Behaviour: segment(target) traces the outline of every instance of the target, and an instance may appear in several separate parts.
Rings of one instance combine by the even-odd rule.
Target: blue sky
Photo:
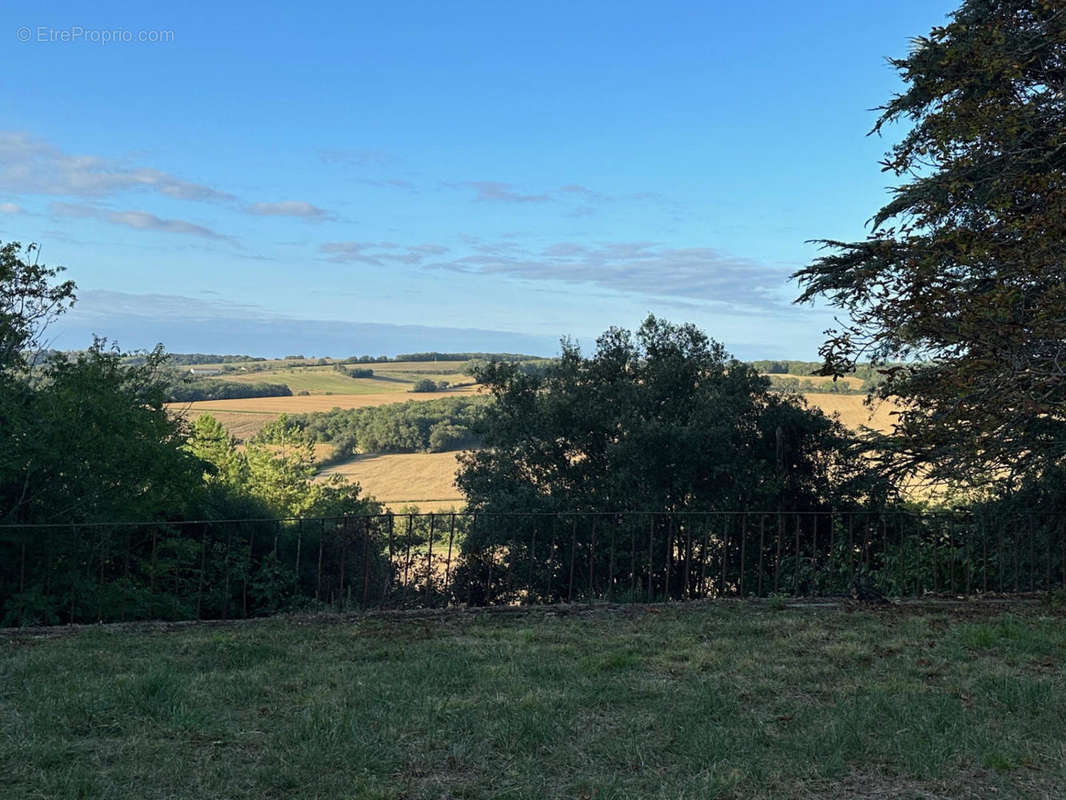
[[[608,325],[636,326],[647,312],[698,324],[740,357],[815,358],[830,312],[789,304],[798,291],[787,277],[817,254],[809,239],[862,237],[891,180],[877,166],[891,139],[867,137],[877,107],[902,87],[884,58],[906,54],[909,39],[941,23],[956,4],[932,0],[720,3],[716,2],[395,2],[384,3],[86,4],[9,2],[0,10],[4,114],[0,129],[0,239],[41,242],[44,262],[66,265],[81,289],[77,311],[51,329],[57,346],[81,346],[91,332],[117,337],[124,347],[148,347],[161,339],[169,349],[336,355],[418,349],[495,349],[551,351],[562,334],[588,343]]]

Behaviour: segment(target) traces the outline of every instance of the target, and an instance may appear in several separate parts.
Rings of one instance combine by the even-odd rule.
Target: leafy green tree
[[[196,499],[204,464],[183,448],[186,433],[181,422],[168,414],[164,406],[165,386],[157,376],[165,355],[158,349],[139,366],[125,366],[119,353],[100,340],[87,350],[75,355],[54,354],[38,372],[36,386],[13,381],[0,402],[0,416],[3,420],[0,451],[0,509],[6,522],[61,522],[137,520],[179,515]]]
[[[804,287],[801,302],[823,296],[851,316],[824,344],[825,372],[843,374],[863,357],[884,365],[885,379],[876,389],[878,396],[898,399],[903,406],[893,435],[878,444],[893,468],[907,471],[921,464],[932,477],[957,481],[1037,477],[1062,465],[1066,456],[1066,100],[1062,91],[1066,67],[1066,16],[1061,3],[1044,0],[965,0],[947,24],[916,40],[908,56],[892,60],[907,87],[882,107],[874,132],[897,122],[911,125],[907,133],[888,153],[882,167],[904,180],[874,217],[872,233],[859,242],[825,241],[830,252],[796,274]]]
[[[204,477],[209,483],[216,482],[224,486],[236,488],[247,485],[249,472],[247,460],[238,449],[236,439],[230,435],[216,418],[208,414],[202,414],[192,423],[188,446],[189,450],[210,468]]]
[[[562,357],[541,376],[525,374],[513,364],[490,363],[477,376],[496,400],[486,409],[481,431],[486,449],[464,455],[457,483],[475,511],[627,511],[816,509],[856,502],[867,489],[863,464],[848,431],[819,412],[803,407],[802,400],[769,392],[769,382],[750,367],[729,358],[722,347],[691,325],[676,326],[649,316],[635,335],[613,327],[599,338],[595,355],[585,359],[577,347],[564,341]]]
[[[417,393],[434,392],[438,391],[438,385],[434,380],[424,378],[416,382],[410,391]]]
[[[296,427],[283,425],[272,445],[252,445],[247,448],[248,479],[247,486],[250,492],[267,504],[272,511],[281,516],[299,516],[305,512],[308,501],[308,490],[315,472],[314,446],[312,440]]]
[[[68,308],[75,299],[75,284],[71,281],[53,282],[65,268],[39,265],[35,257],[31,264],[30,258],[38,248],[33,243],[24,248],[18,241],[0,245],[0,371],[5,371],[25,365],[25,351],[33,349],[39,344],[39,338],[51,320]]]
[[[249,494],[265,503],[275,514],[286,517],[307,516],[337,516],[380,513],[380,506],[370,499],[361,497],[361,487],[336,474],[324,480],[315,480],[317,469],[313,438],[305,431],[290,423],[283,417],[274,426],[270,444],[252,444],[246,448],[247,470],[244,487]]]

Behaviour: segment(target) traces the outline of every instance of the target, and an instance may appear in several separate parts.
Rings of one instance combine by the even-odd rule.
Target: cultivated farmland
[[[280,360],[255,363],[253,367],[226,365],[198,365],[197,369],[225,369],[223,373],[213,377],[219,380],[242,383],[278,383],[287,385],[293,393],[306,392],[313,394],[375,394],[408,392],[418,380],[427,379],[452,383],[469,383],[472,379],[466,374],[467,362],[373,362],[342,365],[347,368],[373,370],[373,377],[353,378],[336,370],[333,365],[306,365],[289,361]]]
[[[466,362],[389,362],[348,365],[374,370],[373,378],[351,378],[327,366],[298,366],[286,361],[260,362],[258,371],[228,373],[220,378],[230,381],[284,383],[303,395],[208,401],[169,405],[190,420],[208,412],[220,421],[233,436],[245,441],[280,415],[367,407],[410,401],[423,401],[477,392],[476,386],[441,392],[415,393],[409,391],[421,378],[460,384],[470,379],[462,373]],[[456,453],[402,453],[398,454],[365,454],[325,470],[322,475],[338,473],[358,482],[367,494],[379,499],[394,510],[414,504],[424,511],[435,511],[463,505],[455,485]],[[886,432],[891,426],[896,406],[883,402],[871,408],[865,405],[865,394],[805,393],[806,402],[830,415],[838,414],[843,424],[855,430],[866,427]],[[801,376],[800,380],[830,384],[831,377]],[[862,380],[851,376],[839,379],[855,389]]]
[[[182,414],[190,421],[205,413],[210,414],[218,419],[232,435],[241,440],[246,440],[280,415],[326,411],[336,408],[346,409],[368,407],[411,401],[425,401],[464,394],[472,394],[476,392],[475,386],[444,392],[411,393],[399,391],[359,394],[318,394],[177,403],[167,404],[174,413]]]
[[[803,396],[811,406],[818,408],[828,415],[838,414],[842,423],[853,430],[859,430],[864,427],[884,432],[890,430],[895,419],[894,415],[899,409],[895,404],[888,402],[878,402],[871,408],[865,404],[866,394],[807,393]]]
[[[422,511],[440,511],[462,506],[465,502],[454,485],[458,454],[454,452],[441,453],[377,454],[361,455],[351,460],[324,470],[322,475],[339,474],[359,483],[366,493],[384,502],[390,509],[395,511],[406,505],[415,504]]]

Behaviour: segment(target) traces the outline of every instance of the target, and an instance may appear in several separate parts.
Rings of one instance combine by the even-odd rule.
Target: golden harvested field
[[[320,475],[340,474],[360,484],[365,493],[383,502],[394,511],[405,505],[417,505],[422,511],[439,511],[462,506],[464,502],[454,484],[458,452],[439,453],[389,454],[360,455],[349,461],[323,470]]]
[[[828,415],[839,414],[840,420],[845,426],[854,430],[866,427],[885,432],[890,429],[894,421],[893,413],[899,409],[894,403],[879,402],[872,408],[865,405],[866,395],[847,395],[832,393],[805,393],[804,397],[810,405],[819,408]]]
[[[216,418],[231,435],[240,441],[246,441],[255,435],[262,428],[279,415],[268,412],[252,413],[247,412],[211,411],[203,410],[195,411],[187,409],[194,404],[185,403],[183,404],[168,404],[168,408],[176,414],[183,414],[190,423],[203,414],[207,413]]]
[[[324,470],[322,475],[341,474],[361,484],[365,493],[383,501],[392,511],[413,503],[424,511],[440,511],[462,506],[463,500],[454,484],[457,453],[375,454],[362,455]],[[282,413],[298,413],[373,406],[410,400],[423,401],[475,391],[469,389],[442,393],[415,393],[393,392],[347,395],[316,395],[198,402],[170,405],[174,411],[185,414],[191,420],[203,413],[214,415],[237,439],[246,440]],[[882,402],[873,411],[864,405],[865,395],[847,395],[832,393],[810,393],[803,395],[809,404],[829,414],[839,414],[842,423],[854,430],[864,426],[884,431],[891,427],[895,406]],[[319,457],[324,457],[329,446],[323,445]]]

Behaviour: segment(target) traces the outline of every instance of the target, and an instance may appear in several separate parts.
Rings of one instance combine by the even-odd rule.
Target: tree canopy
[[[32,244],[24,247],[18,242],[0,243],[0,372],[24,365],[24,352],[39,345],[39,338],[49,323],[73,303],[75,286],[72,281],[54,281],[64,268],[39,265],[35,257],[30,261],[38,247]]]
[[[908,56],[892,60],[906,87],[882,107],[874,132],[896,123],[910,124],[908,132],[887,154],[882,167],[903,180],[889,202],[873,216],[871,234],[859,242],[823,241],[830,252],[796,274],[804,288],[800,302],[823,296],[849,315],[823,346],[826,373],[842,374],[861,358],[909,363],[888,367],[878,395],[900,399],[903,407],[894,435],[879,444],[892,466],[901,470],[923,465],[930,476],[957,481],[1041,476],[1066,458],[1066,49],[1066,8],[1046,0],[966,0],[947,24],[915,40]]]
[[[132,358],[98,338],[87,350],[72,354],[54,352],[37,364],[26,353],[36,347],[47,324],[74,302],[74,283],[56,281],[63,268],[43,266],[29,259],[36,249],[13,243],[0,246],[0,524],[110,522],[200,517],[316,514],[335,515],[377,511],[377,506],[359,497],[359,486],[342,481],[316,482],[312,441],[297,430],[284,431],[278,445],[254,447],[238,454],[231,439],[214,420],[197,421],[191,438],[186,422],[164,408],[172,387],[162,346]]]
[[[596,352],[586,359],[575,345],[563,342],[562,358],[540,374],[526,374],[511,363],[489,363],[477,375],[496,400],[486,408],[480,429],[486,450],[465,454],[457,482],[475,511],[570,511],[790,509],[799,510],[852,502],[869,487],[862,484],[863,466],[850,434],[839,424],[793,398],[769,392],[769,382],[750,367],[728,357],[723,348],[692,325],[674,325],[650,316],[635,334],[614,327],[598,338]]]

